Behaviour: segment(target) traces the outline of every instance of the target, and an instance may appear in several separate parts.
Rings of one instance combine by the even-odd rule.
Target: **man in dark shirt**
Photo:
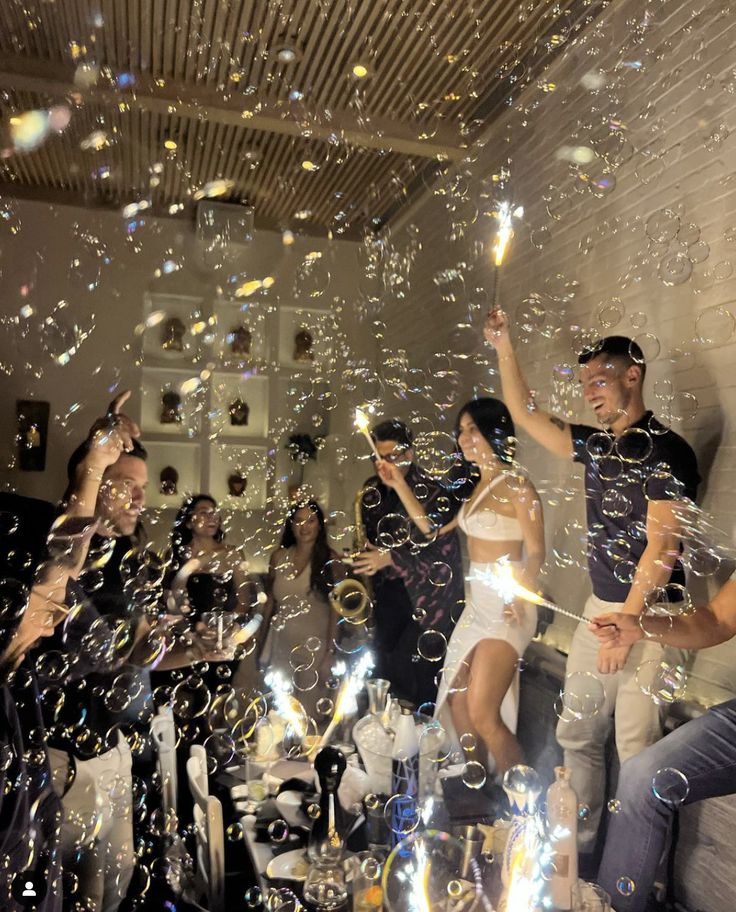
[[[593,592],[581,613],[586,620],[602,612],[617,611],[639,616],[649,600],[681,599],[684,576],[679,560],[681,549],[678,504],[695,497],[699,479],[695,455],[689,445],[646,410],[643,399],[644,357],[638,345],[624,336],[607,337],[579,357],[583,396],[594,411],[599,427],[568,424],[538,409],[522,375],[511,343],[506,315],[497,309],[488,316],[485,338],[496,348],[505,401],[515,422],[553,454],[583,463],[588,527],[588,563]],[[588,815],[580,821],[578,837],[582,864],[588,871],[593,866],[597,835],[606,793],[605,746],[614,720],[617,753],[622,763],[662,737],[663,708],[640,689],[636,672],[645,661],[675,663],[683,657],[653,642],[602,649],[585,622],[578,624],[569,652],[566,673],[566,695],[557,730],[558,741],[565,751],[565,765],[572,769],[572,784]]]
[[[437,679],[444,656],[443,643],[448,640],[464,604],[464,587],[459,540],[455,531],[443,536],[426,537],[410,519],[396,492],[374,476],[365,483],[360,510],[369,548],[355,560],[355,571],[373,577],[376,674],[390,681],[394,695],[419,705],[436,699]],[[421,470],[415,462],[411,432],[403,422],[394,419],[378,424],[371,433],[380,456],[398,466],[411,488],[439,529],[453,518],[457,505],[449,490]]]
[[[145,502],[147,479],[146,452],[138,442],[138,426],[119,411],[128,395],[122,394],[108,412],[109,428],[93,428],[89,438],[71,456],[68,467],[70,490],[76,491],[68,509],[87,509],[97,517],[100,535],[93,540],[91,558],[77,584],[67,594],[75,603],[67,619],[45,643],[36,664],[52,673],[51,680],[41,681],[50,688],[43,703],[54,786],[61,798],[64,811],[61,845],[65,865],[78,877],[77,899],[90,909],[114,912],[125,897],[135,866],[132,812],[132,752],[125,734],[130,734],[131,710],[136,699],[147,695],[146,666],[151,662],[159,632],[151,626],[131,591],[126,591],[120,565],[136,531]],[[182,644],[167,651],[157,667],[174,669],[202,659],[223,659],[222,655]],[[113,461],[101,468],[87,457],[98,433],[121,435],[124,442]],[[94,564],[105,562],[102,579],[97,578]],[[148,709],[144,706],[142,722],[145,734]],[[150,594],[138,588],[137,597]]]

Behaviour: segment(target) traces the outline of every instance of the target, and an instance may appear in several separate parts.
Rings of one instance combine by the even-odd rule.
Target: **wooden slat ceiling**
[[[60,105],[72,111],[68,127],[27,151],[5,139],[0,172],[4,192],[120,207],[145,200],[155,211],[190,211],[195,194],[214,182],[227,201],[252,203],[261,222],[285,226],[303,223],[345,235],[376,225],[406,197],[417,178],[431,163],[461,161],[474,136],[540,64],[592,15],[590,0],[518,3],[505,0],[59,0],[1,0],[0,5],[0,117],[9,135],[11,117]],[[288,48],[297,54],[293,63],[283,63],[278,52]],[[365,66],[369,75],[359,80],[352,72],[356,65]],[[305,171],[302,162],[312,162],[318,170]]]

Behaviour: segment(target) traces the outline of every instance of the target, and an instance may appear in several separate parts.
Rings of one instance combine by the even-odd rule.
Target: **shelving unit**
[[[265,300],[219,299],[209,305],[194,297],[148,294],[144,303],[142,342],[143,365],[140,422],[149,456],[149,507],[167,510],[178,509],[186,495],[202,491],[210,492],[224,510],[237,514],[264,511],[270,496],[286,498],[289,481],[300,473],[285,447],[291,434],[327,435],[336,397],[320,372],[332,356],[329,309],[287,306],[275,307]],[[311,461],[304,480],[314,479],[316,492],[326,507],[329,496],[329,470]],[[179,396],[181,421],[162,423],[164,391]],[[178,472],[177,493],[168,495],[161,492],[160,472],[169,466]],[[181,351],[163,347],[173,325],[182,338]],[[239,475],[248,480],[242,495],[232,494],[227,479]],[[297,351],[310,352],[313,357],[295,358]],[[167,323],[176,318],[186,329],[182,335],[180,325]]]

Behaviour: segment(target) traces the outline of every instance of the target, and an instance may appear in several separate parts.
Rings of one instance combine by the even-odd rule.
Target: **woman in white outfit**
[[[460,412],[456,433],[463,457],[477,469],[478,481],[469,500],[465,502],[454,521],[444,531],[457,525],[465,533],[470,564],[466,584],[466,606],[452,635],[445,660],[435,715],[458,741],[465,732],[474,735],[479,749],[485,748],[487,769],[494,765],[499,777],[514,764],[523,762],[522,751],[515,736],[518,712],[519,662],[536,630],[537,607],[521,598],[505,601],[496,575],[507,561],[513,568],[514,579],[529,589],[536,590],[537,577],[545,558],[542,506],[532,482],[511,471],[515,445],[513,422],[505,405],[494,398],[480,398],[467,403]]]

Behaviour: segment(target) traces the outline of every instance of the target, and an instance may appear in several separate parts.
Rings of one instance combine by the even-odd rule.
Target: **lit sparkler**
[[[356,408],[355,413],[355,423],[356,427],[366,438],[373,453],[377,459],[381,459],[369,430],[370,421],[366,413],[361,408]]]
[[[498,223],[496,235],[493,246],[493,253],[495,266],[493,291],[491,309],[496,308],[498,293],[499,271],[502,264],[510,243],[514,235],[512,222],[514,218],[519,218],[523,216],[523,207],[520,206],[512,209],[512,203],[505,201],[500,203],[497,209],[493,214]]]
[[[336,728],[345,717],[357,711],[357,703],[356,698],[374,667],[374,658],[371,652],[366,650],[352,669],[347,674],[347,665],[342,661],[332,668],[332,672],[337,675],[344,675],[335,703],[335,707],[332,720],[316,745],[315,752],[317,752],[327,745]]]
[[[265,675],[265,682],[271,693],[276,713],[283,718],[297,738],[302,739],[306,736],[308,729],[308,718],[303,708],[297,699],[292,696],[292,683],[278,670],[272,670]]]
[[[537,593],[518,582],[514,576],[514,568],[506,556],[497,560],[491,569],[474,572],[473,576],[467,579],[477,580],[492,589],[507,603],[519,598],[536,605],[546,607],[555,612],[578,621],[581,620],[581,616],[558,605],[544,598]]]

